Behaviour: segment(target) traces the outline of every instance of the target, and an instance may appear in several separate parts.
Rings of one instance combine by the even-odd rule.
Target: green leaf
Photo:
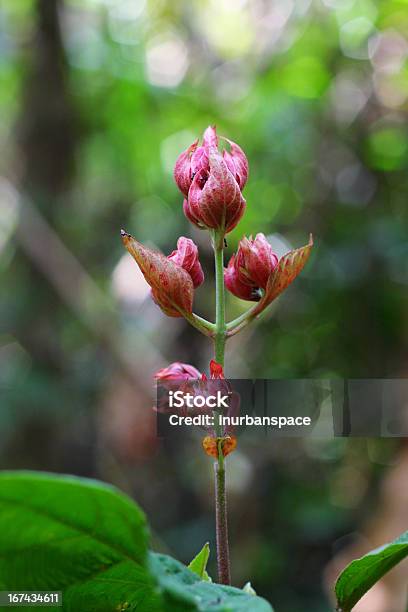
[[[408,531],[392,542],[372,551],[363,557],[354,561],[347,566],[340,575],[335,586],[335,591],[338,603],[338,609],[342,612],[350,612],[355,605],[368,590],[389,571],[403,559],[408,556]]]
[[[281,257],[276,267],[269,276],[265,292],[263,296],[256,307],[252,312],[252,316],[260,313],[286,289],[295,279],[303,269],[309,258],[313,244],[313,239],[310,233],[309,243],[303,247],[290,251]]]
[[[144,515],[134,502],[113,487],[95,481],[71,477],[31,472],[1,472],[0,477],[0,586],[2,590],[61,590],[63,594],[63,612],[182,612],[186,611],[239,612],[272,612],[267,601],[236,588],[219,585],[200,579],[199,575],[170,557],[147,552],[148,532]],[[207,544],[191,563],[204,578],[210,549]]]
[[[193,572],[179,562],[166,555],[151,553],[150,558],[151,571],[156,577],[161,589],[166,612],[190,612],[195,611],[228,612],[273,612],[269,603],[262,598],[246,594],[243,590],[231,587],[203,581]]]
[[[212,582],[212,581],[206,570],[207,565],[210,553],[209,543],[207,542],[200,551],[189,564],[188,568],[199,576],[203,580],[207,581]]]
[[[63,590],[64,611],[111,612],[141,610],[151,612],[161,610],[160,601],[152,579],[146,567],[148,533],[144,514],[130,499],[112,487],[92,480],[27,472],[2,472],[0,476],[0,584],[6,590]]]

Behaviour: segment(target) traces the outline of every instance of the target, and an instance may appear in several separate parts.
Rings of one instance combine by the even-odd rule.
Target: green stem
[[[180,311],[186,320],[194,327],[203,334],[209,337],[213,337],[215,330],[216,326],[212,323],[194,313],[187,313],[184,311]]]
[[[224,359],[226,336],[225,311],[224,267],[223,235],[216,231],[213,232],[213,241],[215,260],[216,303],[216,317],[214,341],[215,347],[215,360],[224,367]]]
[[[199,316],[194,313],[192,313],[193,318],[206,329],[212,332],[215,330],[215,324],[208,321],[202,317]]]
[[[259,302],[256,302],[251,308],[241,315],[235,319],[226,324],[227,338],[231,337],[240,331],[250,323],[251,323],[254,318],[258,317],[264,313],[262,309],[261,312],[257,312],[259,306]],[[262,298],[265,292],[261,291]]]
[[[241,315],[235,319],[231,321],[226,325],[227,333],[228,337],[234,335],[241,329],[251,321],[254,316],[253,312],[255,311],[258,306],[258,303],[255,303],[251,308]]]
[[[226,489],[225,480],[225,465],[222,447],[223,440],[222,439],[217,442],[218,458],[214,464],[215,480],[216,533],[217,553],[218,582],[222,584],[231,585],[229,552],[228,533]],[[214,338],[215,352],[215,360],[224,367],[224,358],[226,338],[225,307],[224,272],[224,264],[223,266],[224,255],[223,251],[224,245],[224,233],[220,231],[213,231],[213,243],[215,259],[216,301],[216,318]],[[222,432],[217,431],[217,436],[222,436]]]

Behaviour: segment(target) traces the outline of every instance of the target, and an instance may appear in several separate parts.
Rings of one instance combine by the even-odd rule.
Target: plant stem
[[[227,585],[231,585],[229,552],[227,514],[227,505],[225,481],[225,467],[224,458],[222,452],[222,440],[218,445],[218,450],[219,460],[214,463],[215,481],[215,495],[216,517],[217,564],[218,570],[218,582]]]
[[[255,303],[251,308],[241,315],[235,319],[231,321],[226,325],[227,333],[228,337],[234,335],[250,322],[251,322],[254,316],[253,312],[255,311],[258,306],[258,303]]]
[[[231,337],[240,331],[250,323],[256,318],[262,317],[264,311],[258,312],[259,302],[256,302],[251,308],[241,315],[235,319],[231,321],[226,324],[227,338]],[[262,297],[264,296],[264,290],[261,291]]]
[[[226,489],[225,482],[225,464],[222,449],[222,440],[218,440],[218,459],[214,464],[215,486],[216,528],[218,582],[222,584],[231,585],[229,552]],[[216,296],[216,318],[214,339],[215,349],[215,359],[220,365],[224,366],[224,359],[226,336],[225,310],[224,274],[223,259],[224,237],[223,232],[213,232],[213,241],[215,260]],[[222,436],[222,432],[217,431],[217,437]]]
[[[215,231],[213,234],[213,240],[215,260],[216,301],[216,317],[214,341],[215,345],[215,359],[220,365],[224,366],[224,358],[226,335],[225,312],[224,268],[223,235]]]
[[[194,327],[203,334],[209,337],[213,337],[215,329],[215,325],[199,316],[194,313],[188,313],[180,311],[186,320]]]

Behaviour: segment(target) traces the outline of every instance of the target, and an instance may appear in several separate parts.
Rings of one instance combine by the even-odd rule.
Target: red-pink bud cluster
[[[204,133],[202,145],[196,141],[178,157],[174,171],[175,180],[180,190],[185,197],[183,208],[187,218],[199,228],[220,229],[227,233],[235,227],[243,215],[246,204],[241,192],[248,179],[248,164],[246,156],[240,147],[230,140],[223,138],[231,150],[224,149],[221,153],[215,127],[209,126]]]
[[[241,192],[248,180],[248,164],[246,156],[239,146],[226,138],[222,138],[228,147],[220,149],[216,127],[210,126],[205,130],[201,145],[198,140],[179,156],[175,164],[174,175],[177,185],[185,197],[184,211],[188,219],[199,227],[217,231],[217,249],[222,248],[222,236],[234,228],[243,215],[246,204]],[[198,249],[192,240],[182,236],[177,240],[177,248],[167,257],[144,246],[122,231],[122,238],[126,247],[136,260],[152,290],[152,298],[167,315],[174,317],[184,316],[206,335],[214,335],[214,325],[193,314],[192,309],[195,289],[204,282],[204,274],[198,258]],[[259,233],[253,238],[241,238],[237,252],[231,258],[224,272],[224,281],[227,289],[241,299],[258,302],[257,306],[250,310],[252,319],[261,312],[293,281],[303,268],[309,256],[313,243],[311,237],[308,245],[288,252],[280,260],[263,234]]]

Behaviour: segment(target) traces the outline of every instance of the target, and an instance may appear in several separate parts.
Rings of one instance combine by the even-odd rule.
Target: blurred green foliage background
[[[228,239],[228,254],[232,253],[242,235],[265,232],[279,253],[306,243],[311,231],[315,239],[314,255],[302,274],[259,324],[231,340],[227,354],[227,374],[236,378],[367,377],[406,377],[408,310],[408,125],[408,3],[403,0],[158,0],[2,0],[0,11],[0,287],[0,466],[45,469],[91,475],[112,481],[136,497],[149,514],[158,544],[186,562],[208,538],[213,542],[211,466],[194,439],[182,446],[157,442],[152,404],[152,373],[169,362],[181,360],[206,370],[212,348],[180,319],[167,319],[151,301],[143,279],[121,245],[119,231],[122,226],[142,241],[169,254],[181,234],[196,240],[208,282],[196,292],[195,311],[213,319],[212,258],[207,234],[190,226],[182,214],[182,198],[171,177],[175,158],[210,124],[243,147],[250,162],[250,179],[245,191],[247,213]],[[402,446],[388,440],[277,443],[273,448],[262,441],[244,440],[230,460],[232,562],[235,584],[251,579],[257,590],[275,603],[278,611],[328,610],[321,577],[338,538],[358,530],[380,498],[378,483],[399,460]],[[247,305],[229,296],[228,319],[242,313]]]

